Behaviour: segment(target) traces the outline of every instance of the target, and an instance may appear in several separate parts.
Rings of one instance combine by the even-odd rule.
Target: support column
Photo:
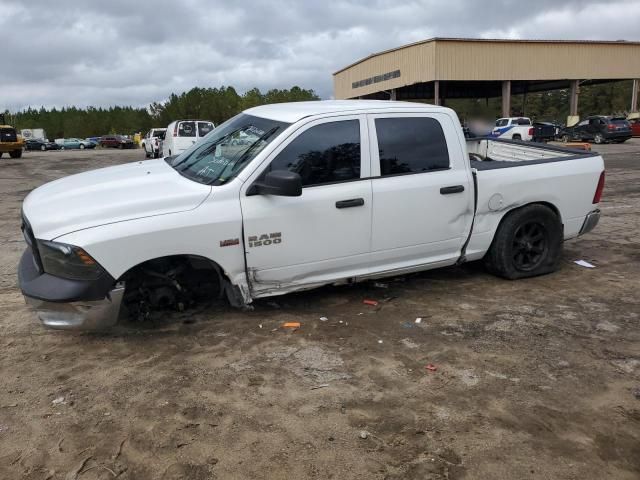
[[[511,80],[507,80],[502,82],[502,117],[511,117]]]
[[[440,87],[439,80],[435,80],[434,83],[434,105],[440,105]]]
[[[633,112],[637,112],[638,110],[638,101],[640,86],[640,79],[634,79],[633,82],[633,87],[631,101],[631,107],[630,111]]]
[[[579,80],[572,80],[570,83],[570,105],[569,116],[578,116],[578,110],[579,88]]]
[[[390,93],[390,100],[395,101],[397,96],[396,89],[392,89]]]

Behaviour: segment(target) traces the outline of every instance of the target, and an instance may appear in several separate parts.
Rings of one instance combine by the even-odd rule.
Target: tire
[[[79,148],[80,150],[84,150],[85,149],[85,145],[84,144],[80,144]]]
[[[66,147],[62,146],[61,145],[60,150],[65,150],[65,148]]]
[[[15,150],[10,152],[10,157],[13,158],[21,158],[22,156],[22,149],[18,149],[20,150]]]
[[[3,154],[3,152],[0,152],[0,158],[2,158]]]
[[[623,144],[622,143],[626,142],[627,139],[620,139],[622,140],[618,140],[617,143]]]
[[[563,143],[569,143],[570,138],[568,134],[563,134],[565,135],[562,135],[561,139]]]
[[[512,140],[522,140],[522,138],[520,134],[515,134],[512,136]]]
[[[508,279],[517,279],[537,276],[553,272],[558,269],[562,251],[563,229],[559,218],[550,208],[537,204],[532,204],[515,210],[507,214],[500,223],[491,246],[484,259],[486,268],[493,274]]]
[[[46,151],[46,146],[44,145],[42,145],[40,149],[42,151]]]
[[[159,159],[159,151],[155,151],[153,155],[153,158],[157,159],[158,157]]]
[[[605,142],[604,138],[601,133],[597,133],[594,137],[594,143],[599,144],[601,144]]]

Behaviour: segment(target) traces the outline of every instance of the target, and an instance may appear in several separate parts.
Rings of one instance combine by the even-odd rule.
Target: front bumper
[[[32,307],[43,324],[51,328],[77,330],[92,330],[106,328],[112,326],[117,322],[124,291],[124,283],[118,283],[106,272],[95,280],[75,280],[54,276],[41,271],[35,258],[32,249],[28,247],[21,258],[18,270],[19,285],[27,304]]]
[[[68,330],[98,330],[112,327],[117,323],[124,290],[124,286],[119,284],[109,292],[106,298],[96,301],[62,303],[58,302],[51,302],[30,297],[25,294],[25,300],[28,305],[35,310],[37,316],[44,325],[50,328]]]
[[[601,212],[597,209],[591,212],[586,216],[580,231],[578,235],[582,235],[591,231],[595,228],[599,221]]]

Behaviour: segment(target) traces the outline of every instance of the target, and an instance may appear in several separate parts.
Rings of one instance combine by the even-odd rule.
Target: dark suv
[[[124,148],[134,148],[134,142],[130,139],[124,137],[120,135],[106,135],[101,137],[99,141],[99,145],[104,148],[110,147],[123,149]]]
[[[566,142],[575,140],[580,141],[592,141],[597,144],[610,142],[621,143],[631,138],[632,134],[631,128],[629,122],[623,117],[597,116],[591,116],[571,127],[565,128],[562,135],[562,140]]]

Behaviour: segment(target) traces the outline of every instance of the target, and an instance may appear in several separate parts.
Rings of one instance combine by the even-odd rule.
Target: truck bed
[[[473,260],[481,257],[488,247],[502,218],[506,213],[519,206],[534,203],[544,204],[556,211],[561,218],[565,241],[578,235],[588,213],[596,207],[592,202],[600,175],[604,168],[603,160],[598,153],[546,145],[499,139],[467,139],[471,167],[477,170],[477,208],[473,232],[467,252],[468,259]]]
[[[561,147],[510,140],[481,138],[483,139],[467,139],[467,147],[472,168],[479,170],[487,170],[520,166],[580,159],[599,155],[596,153],[570,149]]]

